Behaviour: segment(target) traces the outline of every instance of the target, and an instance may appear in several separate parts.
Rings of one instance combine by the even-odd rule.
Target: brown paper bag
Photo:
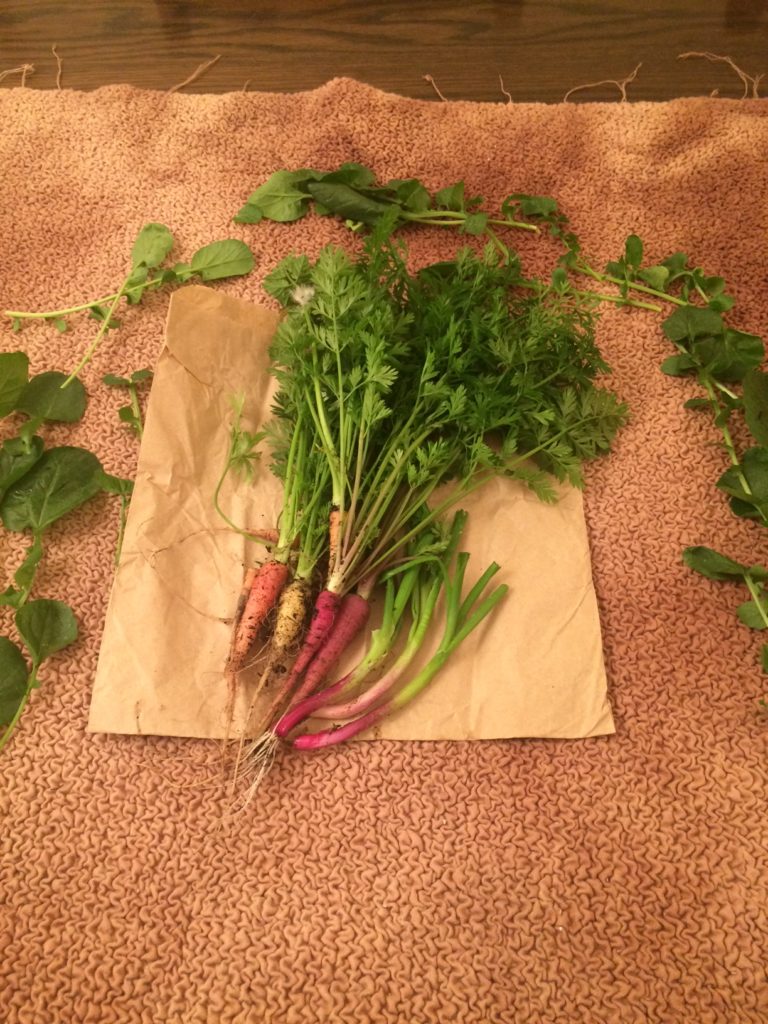
[[[172,295],[165,344],[156,369],[121,560],[111,594],[90,711],[90,731],[218,738],[238,734],[249,699],[247,684],[237,694],[233,722],[228,726],[227,689],[223,674],[230,638],[230,622],[246,565],[263,555],[264,549],[228,528],[214,510],[213,494],[225,460],[233,394],[246,391],[245,423],[254,429],[268,417],[274,383],[268,372],[268,345],[278,319],[273,312],[201,286],[189,286]],[[580,493],[565,487],[557,505],[545,505],[518,483],[497,479],[462,503],[470,516],[461,547],[471,553],[468,585],[494,560],[503,566],[495,581],[508,583],[511,591],[492,615],[472,634],[430,686],[412,705],[378,727],[376,737],[391,739],[482,739],[518,737],[581,737],[608,734],[615,730],[607,697],[599,622]],[[230,519],[253,530],[276,525],[282,490],[263,459],[253,487],[227,482],[220,499]]]

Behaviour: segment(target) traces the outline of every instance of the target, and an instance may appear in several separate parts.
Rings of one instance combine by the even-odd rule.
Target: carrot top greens
[[[273,371],[281,384],[275,402],[276,417],[294,416],[297,402],[306,410],[305,424],[322,450],[330,473],[330,504],[339,512],[341,538],[329,570],[328,587],[343,592],[389,564],[405,543],[441,513],[496,474],[521,479],[546,501],[555,499],[551,477],[580,486],[582,462],[605,452],[627,412],[610,391],[595,384],[595,377],[607,369],[594,342],[595,314],[564,287],[524,279],[516,260],[504,261],[490,246],[480,257],[466,248],[452,260],[411,274],[406,267],[406,250],[378,232],[357,261],[336,248],[326,248],[312,265],[306,258],[287,257],[264,282],[265,288],[286,306],[272,348]],[[442,484],[451,490],[426,516],[422,511]]]

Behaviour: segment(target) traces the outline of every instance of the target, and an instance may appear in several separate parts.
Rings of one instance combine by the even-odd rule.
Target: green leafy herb
[[[60,601],[45,599],[39,599],[25,603],[16,613],[16,627],[30,654],[34,670],[53,654],[74,642],[78,633],[76,620],[69,606]]]
[[[130,500],[134,489],[134,484],[132,480],[118,477],[104,473],[102,479],[102,487],[105,492],[115,495],[119,498],[120,504],[118,535],[113,562],[118,565],[121,557]]]
[[[25,353],[17,351],[8,353],[0,353],[0,417],[6,416],[17,408],[18,401],[28,381],[29,360]]]
[[[236,239],[229,239],[207,245],[200,249],[191,257],[191,273],[197,275],[206,282],[250,273],[254,266],[253,254],[246,244]]]
[[[0,724],[7,726],[0,737],[0,751],[6,745],[34,689],[39,687],[38,671],[43,662],[52,655],[75,641],[78,633],[76,620],[70,608],[63,602],[45,599],[38,599],[21,605],[16,611],[15,618],[16,629],[29,650],[32,666],[29,672],[21,650],[6,637],[0,637]]]
[[[18,713],[27,691],[28,666],[21,651],[8,637],[0,636],[0,725],[5,726],[12,722]]]
[[[72,423],[81,419],[86,408],[87,398],[84,386],[79,379],[73,380],[68,388],[63,389],[62,385],[67,379],[67,375],[58,371],[48,371],[35,376],[26,384],[17,401],[15,409],[41,421],[51,421]]]
[[[131,253],[131,265],[133,270],[143,267],[148,268],[156,268],[163,264],[173,248],[174,242],[173,236],[166,226],[156,223],[151,223],[144,226],[135,240]]]
[[[250,533],[244,528],[236,525],[222,509],[220,502],[222,488],[230,473],[250,483],[254,480],[256,462],[260,459],[261,454],[258,447],[265,437],[265,432],[251,432],[242,427],[242,423],[245,395],[241,393],[233,396],[231,400],[234,417],[230,428],[229,445],[223,469],[215,489],[213,499],[214,508],[222,519],[235,531],[245,535]]]
[[[754,366],[746,372],[743,379],[743,390],[742,395],[745,421],[752,435],[759,445],[768,447],[768,374]]]
[[[129,397],[129,404],[118,409],[118,415],[121,421],[127,424],[130,428],[140,439],[143,435],[143,422],[138,390],[141,385],[150,381],[153,375],[151,369],[144,369],[133,372],[129,377],[123,377],[112,374],[103,375],[102,381],[109,387],[127,390]]]
[[[34,535],[40,533],[65,514],[81,505],[100,491],[102,469],[98,458],[90,452],[78,447],[63,446],[46,450],[27,473],[8,488],[0,505],[0,516],[5,527],[13,531],[31,530]]]
[[[0,502],[9,487],[24,476],[35,464],[40,458],[43,452],[44,446],[42,438],[34,436],[26,440],[20,437],[7,439],[0,448]]]
[[[121,327],[121,322],[116,313],[123,299],[130,305],[138,304],[146,293],[166,285],[183,283],[194,277],[207,282],[249,273],[254,264],[252,253],[243,241],[228,239],[205,246],[195,253],[190,263],[177,263],[172,267],[163,266],[173,249],[173,235],[163,224],[149,223],[141,229],[132,247],[129,272],[115,293],[65,308],[41,312],[6,310],[2,313],[10,319],[15,329],[26,319],[40,319],[52,322],[58,330],[66,330],[68,316],[83,312],[99,322],[99,329],[74,369],[64,380],[62,387],[72,388],[77,375],[90,361],[107,332]],[[0,383],[0,409],[7,400],[4,388]],[[8,383],[9,398],[14,395],[15,384]],[[17,363],[15,373],[21,373],[21,364]],[[0,366],[0,380],[3,380],[2,366]]]
[[[731,582],[742,582],[749,592],[750,600],[742,603],[735,609],[739,622],[751,629],[760,631],[768,629],[768,591],[765,586],[768,581],[768,569],[758,565],[749,565],[738,562],[709,548],[702,546],[686,548],[683,553],[683,560],[688,567],[712,580]],[[761,666],[764,672],[768,673],[768,644],[764,644],[761,649]]]
[[[335,170],[326,172],[307,168],[277,171],[253,192],[234,218],[237,223],[257,224],[264,219],[285,223],[301,219],[313,208],[317,214],[338,216],[352,228],[375,228],[386,223],[392,228],[411,223],[451,228],[470,235],[487,235],[506,257],[507,249],[498,237],[497,229],[511,227],[535,232],[539,227],[529,219],[522,219],[524,214],[540,208],[545,201],[527,203],[532,197],[508,197],[498,215],[481,209],[482,197],[465,197],[465,182],[458,182],[432,193],[417,178],[391,179],[379,185],[373,171],[357,163],[345,163]],[[519,211],[521,220],[512,215],[512,210]]]

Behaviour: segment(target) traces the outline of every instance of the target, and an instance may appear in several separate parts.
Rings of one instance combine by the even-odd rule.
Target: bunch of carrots
[[[263,564],[248,573],[234,628],[228,671],[234,680],[257,646],[267,644],[259,690],[265,711],[247,726],[251,741],[243,764],[258,772],[281,743],[311,751],[349,739],[405,706],[429,684],[454,651],[503,598],[507,587],[490,585],[499,567],[493,563],[465,588],[468,554],[459,550],[466,514],[456,511],[464,497],[498,475],[521,480],[545,501],[557,500],[556,480],[582,485],[582,463],[607,451],[627,412],[613,393],[595,382],[606,367],[595,344],[595,310],[561,280],[555,284],[525,279],[515,254],[504,260],[491,246],[479,255],[465,248],[452,260],[410,272],[405,246],[383,226],[374,231],[357,258],[328,246],[313,263],[304,257],[286,257],[265,280],[265,289],[281,303],[284,313],[269,356],[278,387],[266,433],[273,471],[283,484],[283,501],[278,533]],[[382,612],[357,666],[334,682],[332,670],[370,621],[372,595],[379,594]],[[430,625],[440,620],[443,636],[423,667],[413,670]]]

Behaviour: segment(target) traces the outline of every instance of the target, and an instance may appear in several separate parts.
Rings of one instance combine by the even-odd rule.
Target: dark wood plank
[[[185,79],[200,63],[220,53],[220,61],[186,90],[201,92],[223,92],[248,87],[255,90],[295,91],[313,88],[335,76],[350,76],[407,96],[437,98],[425,76],[430,74],[447,98],[504,101],[501,83],[514,100],[557,102],[572,86],[601,79],[621,79],[642,63],[629,98],[658,100],[717,91],[724,96],[741,96],[743,86],[731,68],[700,59],[680,61],[678,54],[693,50],[729,55],[751,76],[768,71],[768,0],[648,0],[554,0],[490,2],[429,2],[270,0],[261,4],[242,0],[98,0],[76,3],[53,0],[2,0],[0,7],[0,71],[29,62],[36,68],[26,85],[36,88],[56,88],[56,63],[50,47],[54,42],[63,61],[63,86],[82,90],[122,82],[163,90]],[[610,84],[573,95],[578,100],[616,99],[620,93]],[[18,84],[19,75],[5,77],[0,88]]]

